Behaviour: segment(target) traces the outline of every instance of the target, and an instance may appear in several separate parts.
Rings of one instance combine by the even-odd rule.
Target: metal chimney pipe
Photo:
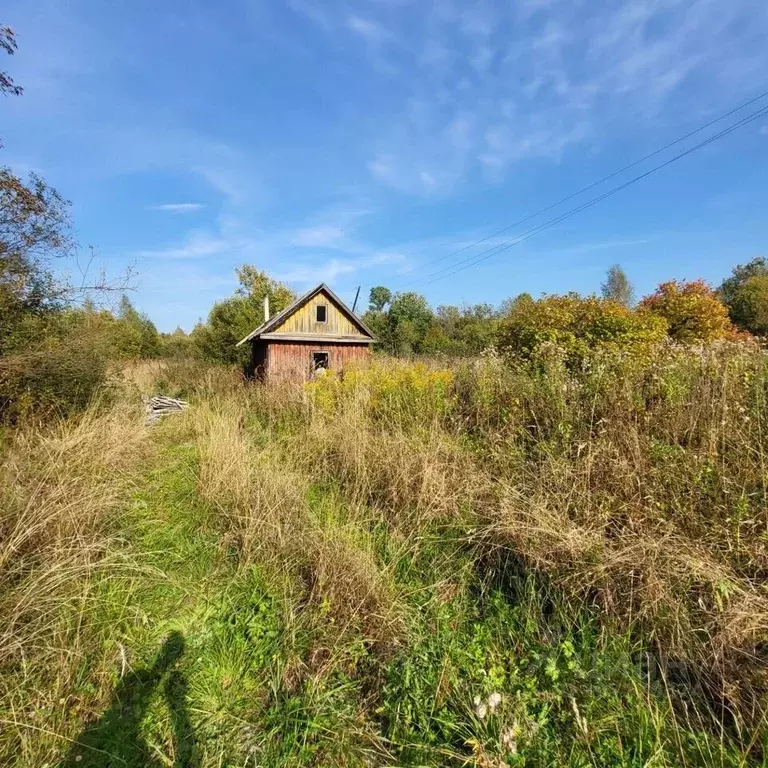
[[[269,297],[270,296],[266,295],[263,300],[264,312],[264,321],[267,322],[270,318]]]

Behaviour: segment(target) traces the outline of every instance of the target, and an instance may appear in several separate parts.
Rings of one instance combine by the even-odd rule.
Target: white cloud
[[[354,238],[356,223],[369,213],[367,209],[350,206],[319,212],[301,226],[266,232],[255,227],[245,218],[234,216],[219,216],[214,230],[193,230],[178,244],[161,249],[143,250],[132,255],[142,270],[142,260],[163,260],[177,262],[188,262],[191,270],[198,270],[201,264],[208,266],[225,265],[230,268],[243,263],[255,264],[281,280],[302,286],[321,281],[333,282],[341,277],[387,264],[397,265],[405,263],[406,258],[395,250],[382,251],[367,243]],[[345,252],[345,256],[328,258],[321,252],[329,249]]]
[[[398,43],[368,51],[370,67],[380,72],[387,63],[398,71],[388,90],[387,115],[368,136],[368,171],[377,182],[410,193],[429,196],[447,193],[478,169],[503,179],[519,161],[542,158],[557,162],[566,151],[599,143],[610,133],[651,131],[695,115],[711,116],[750,92],[748,75],[768,66],[768,50],[762,42],[768,31],[768,5],[760,0],[737,0],[725,5],[714,0],[610,0],[598,6],[546,0],[525,0],[505,7],[480,2],[470,9],[451,2],[409,8],[380,4],[360,23],[347,21],[348,30],[359,36],[379,37],[381,28]],[[392,89],[399,100],[392,108]]]
[[[188,260],[201,259],[216,256],[230,250],[232,243],[225,238],[207,232],[192,231],[180,245],[163,249],[138,251],[135,255],[137,258],[154,259]]]
[[[763,126],[762,126],[758,132],[762,135],[768,136],[768,124]]]
[[[302,264],[296,264],[283,271],[277,271],[276,278],[287,283],[310,284],[325,282],[331,283],[339,277],[355,271],[357,267],[352,261],[331,259],[317,265]]]
[[[592,130],[588,122],[584,121],[570,126],[556,125],[539,125],[525,124],[521,127],[511,123],[500,123],[489,128],[485,135],[485,150],[479,157],[480,162],[491,171],[502,170],[512,163],[526,158],[539,157],[557,160],[568,146],[579,143],[590,135]]]
[[[174,213],[188,213],[198,211],[204,208],[204,204],[187,202],[188,203],[172,203],[150,206],[150,210],[162,211]]]
[[[312,227],[299,229],[295,233],[292,239],[292,244],[301,247],[336,247],[344,237],[344,231],[341,227],[329,225],[319,225]]]
[[[310,285],[322,282],[332,283],[343,276],[384,264],[400,264],[406,261],[406,257],[398,253],[382,252],[375,252],[368,255],[353,259],[343,259],[333,258],[315,264],[297,263],[282,271],[278,271],[274,274],[280,281],[301,285]]]
[[[386,29],[380,25],[370,20],[354,15],[347,17],[346,24],[349,30],[370,42],[379,43],[387,39],[390,35]]]
[[[304,16],[313,23],[317,25],[326,31],[330,30],[333,26],[333,22],[331,14],[323,10],[317,3],[307,2],[304,0],[289,0],[288,5],[294,12]]]

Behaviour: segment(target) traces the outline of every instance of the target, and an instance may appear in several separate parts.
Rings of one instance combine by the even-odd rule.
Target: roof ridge
[[[374,340],[374,335],[363,322],[333,291],[326,283],[323,282],[295,300],[282,310],[264,322],[235,345],[239,346],[270,331],[277,324],[286,318],[321,291],[326,291],[329,296],[350,319],[368,336]]]

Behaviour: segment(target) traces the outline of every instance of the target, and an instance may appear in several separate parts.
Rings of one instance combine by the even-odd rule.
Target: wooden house
[[[324,370],[340,371],[351,362],[366,360],[370,353],[370,346],[375,340],[369,329],[325,284],[321,284],[270,318],[268,297],[265,301],[265,319],[262,324],[239,342],[237,346],[249,343],[252,347],[248,375],[273,380],[306,380]]]

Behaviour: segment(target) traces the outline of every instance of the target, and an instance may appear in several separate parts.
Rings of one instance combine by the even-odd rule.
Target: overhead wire
[[[415,272],[469,250],[543,214],[633,168],[660,154],[741,110],[768,96],[768,89],[759,94],[709,121],[693,130],[615,171],[544,207],[488,235],[437,258],[418,265],[400,278],[400,282]]]
[[[726,136],[747,124],[768,115],[768,107],[763,107],[704,140],[643,173],[568,211],[528,230],[517,237],[503,242],[481,252],[470,256],[431,274],[413,284],[414,287],[428,285],[451,276],[503,252],[520,243],[591,207],[683,158]],[[745,104],[753,103],[768,94],[767,92]],[[478,242],[485,242],[496,235],[491,235]],[[581,191],[585,191],[602,182],[597,182]],[[556,203],[541,212],[551,209],[561,203]],[[618,171],[605,179],[608,179],[624,171]],[[726,114],[732,114],[742,108],[739,107]],[[570,199],[582,192],[577,192],[565,199]],[[653,156],[664,150],[662,148],[649,156]],[[679,143],[680,138],[666,147]],[[707,124],[711,126],[722,117]],[[687,136],[697,133],[702,129],[698,129]],[[637,161],[633,166],[643,161]],[[532,218],[540,212],[527,218]]]

